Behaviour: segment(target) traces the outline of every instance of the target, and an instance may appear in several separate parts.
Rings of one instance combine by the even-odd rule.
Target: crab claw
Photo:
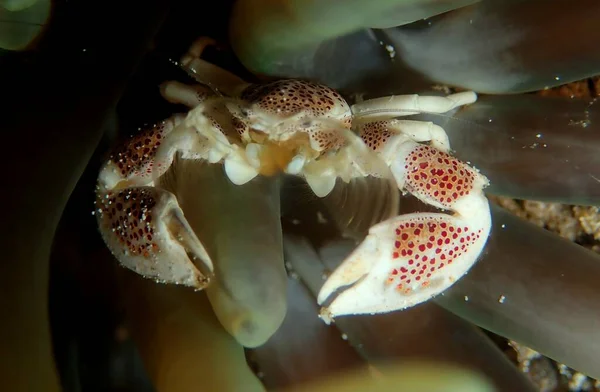
[[[418,213],[399,216],[377,224],[370,229],[369,234],[359,246],[332,274],[324,284],[318,296],[318,301],[321,306],[340,289],[342,291],[322,311],[322,316],[326,322],[333,317],[343,315],[384,313],[407,308],[423,302],[444,291],[465,274],[476,262],[487,240],[491,221],[483,209],[477,219],[467,220],[441,213]]]
[[[227,176],[234,185],[244,185],[256,177],[259,173],[258,169],[248,160],[244,151],[236,147],[224,160],[224,168]]]
[[[205,249],[189,225],[173,194],[162,189],[150,187],[136,187],[112,191],[98,197],[96,204],[97,209],[96,214],[102,237],[111,251],[122,265],[146,277],[165,283],[174,283],[201,289],[207,286],[213,273],[213,264]]]

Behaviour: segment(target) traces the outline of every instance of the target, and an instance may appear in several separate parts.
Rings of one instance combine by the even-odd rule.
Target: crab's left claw
[[[152,187],[132,187],[100,194],[96,202],[97,210],[96,215],[101,235],[109,248],[121,265],[142,275],[166,283],[180,284],[200,289],[205,288],[209,283],[213,273],[213,264],[203,245],[189,225],[174,195],[166,190]]]
[[[489,212],[483,207],[475,219],[467,219],[440,213],[418,213],[399,216],[377,224],[370,229],[369,234],[359,246],[332,274],[325,283],[318,296],[318,301],[321,306],[340,289],[341,291],[322,311],[322,316],[325,320],[342,315],[384,313],[407,308],[423,302],[442,292],[463,276],[472,267],[479,257],[489,235],[490,225]]]

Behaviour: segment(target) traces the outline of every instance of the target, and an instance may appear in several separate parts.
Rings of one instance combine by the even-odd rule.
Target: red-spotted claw
[[[116,150],[102,168],[98,179],[95,215],[104,241],[121,265],[149,278],[166,283],[179,284],[201,289],[208,285],[213,271],[213,264],[205,249],[188,223],[174,195],[166,190],[154,187],[153,178],[164,174],[171,164],[175,151],[165,155],[166,159],[156,160],[156,151],[181,119],[174,117],[161,123],[149,128],[130,138]]]
[[[328,304],[322,310],[322,316],[327,322],[336,316],[354,314],[383,313],[410,307],[423,302],[442,292],[467,273],[479,257],[490,233],[491,221],[489,204],[482,190],[489,184],[487,178],[472,167],[441,150],[446,146],[447,139],[434,126],[433,131],[426,131],[427,126],[421,127],[420,139],[425,140],[428,133],[432,145],[423,145],[414,141],[415,137],[401,131],[396,119],[366,124],[361,129],[361,135],[372,149],[380,154],[389,166],[400,189],[404,189],[426,203],[451,213],[416,213],[395,217],[371,227],[367,237],[349,257],[335,270],[325,283],[318,296],[319,305]],[[441,149],[431,146],[436,143],[441,143]]]

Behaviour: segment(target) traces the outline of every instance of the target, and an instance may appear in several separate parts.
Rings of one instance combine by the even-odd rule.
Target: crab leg
[[[192,61],[197,58],[200,58],[205,49],[210,46],[218,46],[218,42],[214,39],[206,36],[201,36],[194,40],[194,42],[190,46],[187,53],[182,57],[181,61],[182,65],[186,66]]]
[[[207,46],[215,46],[218,44],[213,39],[206,37],[199,37],[191,46],[186,54],[182,58],[180,62],[183,69],[185,70],[198,82],[211,87],[216,91],[221,92],[229,96],[238,96],[241,91],[250,85],[242,79],[231,73],[200,58]]]
[[[123,266],[132,270],[143,276],[167,283],[180,284],[200,289],[206,287],[212,274],[212,263],[204,248],[185,219],[174,195],[162,189],[150,187],[132,187],[110,192],[99,196],[96,204],[98,221],[102,237],[113,254]]]
[[[445,97],[432,96],[406,95],[391,96],[372,99],[354,104],[351,109],[356,122],[372,121],[379,120],[390,119],[395,117],[413,115],[424,112],[429,113],[444,113],[461,106],[475,102],[477,97],[474,92],[469,91],[449,95]]]
[[[449,152],[450,148],[449,140],[446,131],[441,127],[431,122],[393,119],[394,120],[385,120],[369,122],[358,127],[360,136],[367,145],[379,153],[385,145],[380,142],[381,139],[387,139],[396,134],[401,133],[405,135],[415,142],[430,142],[430,145],[444,152]],[[384,159],[389,162],[390,157],[385,156]],[[387,150],[393,152],[388,147]]]
[[[337,268],[325,283],[317,298],[322,306],[339,288],[343,291],[322,311],[325,318],[348,314],[381,313],[407,308],[425,301],[449,287],[469,270],[478,258],[487,240],[491,227],[489,204],[482,190],[488,183],[487,178],[471,167],[448,154],[433,147],[416,143],[410,136],[385,127],[378,132],[362,133],[363,139],[367,133],[372,139],[365,140],[371,148],[379,153],[390,167],[399,188],[405,189],[424,202],[439,208],[452,211],[452,215],[444,213],[417,213],[399,216],[380,223],[371,228],[368,235],[355,251]]]
[[[111,251],[122,265],[144,276],[168,283],[182,284],[200,289],[205,287],[209,282],[213,269],[212,261],[186,220],[174,195],[165,190],[154,187],[153,178],[164,174],[171,164],[175,151],[165,155],[165,160],[156,160],[156,151],[167,135],[169,135],[182,119],[173,117],[130,138],[125,146],[115,151],[108,162],[101,169],[97,189],[96,208],[95,212],[102,237]]]
[[[202,85],[191,86],[175,81],[168,81],[161,84],[160,89],[161,94],[168,102],[176,104],[182,104],[188,106],[189,108],[193,108],[204,102],[208,98],[215,95],[214,92],[207,87]]]

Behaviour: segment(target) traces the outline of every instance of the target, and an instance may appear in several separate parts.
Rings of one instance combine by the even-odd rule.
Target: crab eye
[[[301,127],[304,128],[309,128],[313,126],[314,124],[313,120],[307,119],[301,123]]]
[[[235,102],[235,103],[230,102],[225,105],[229,111],[232,115],[240,120],[245,121],[243,120],[248,120],[252,114],[252,110],[246,105],[242,103]]]
[[[246,118],[250,117],[251,112],[250,111],[249,109],[244,107],[240,107],[240,112],[241,116],[245,117]]]

